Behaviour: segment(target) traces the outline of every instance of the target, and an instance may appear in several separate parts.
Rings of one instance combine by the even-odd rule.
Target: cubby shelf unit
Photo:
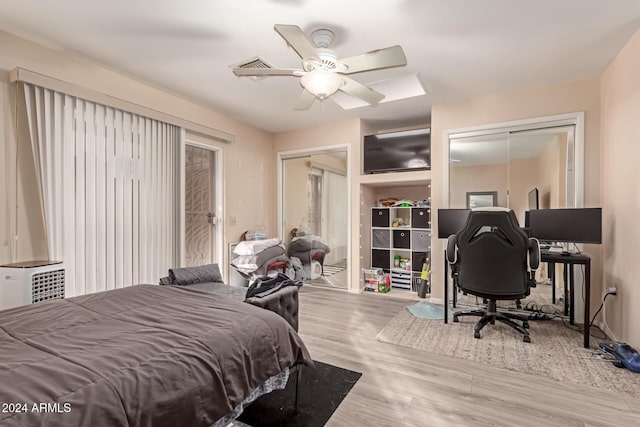
[[[416,290],[419,285],[423,263],[430,263],[431,255],[431,207],[377,207],[371,209],[371,263],[372,267],[382,268],[391,275],[391,287],[410,290]],[[408,260],[409,266],[402,267],[393,264],[396,257]]]

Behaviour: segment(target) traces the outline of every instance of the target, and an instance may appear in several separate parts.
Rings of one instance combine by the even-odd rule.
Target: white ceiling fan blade
[[[297,110],[306,110],[310,109],[312,105],[315,100],[315,96],[307,90],[303,89],[297,101],[296,101],[294,109]]]
[[[347,70],[340,73],[347,74],[356,73],[366,71],[402,66],[407,65],[407,60],[405,55],[401,46],[398,45],[390,47],[372,51],[362,54],[339,60],[339,63],[347,66]]]
[[[386,96],[352,79],[343,76],[344,80],[344,85],[340,87],[340,90],[352,96],[359,98],[371,105],[376,105]]]
[[[296,69],[285,69],[263,68],[234,68],[233,73],[237,76],[298,76],[304,73],[302,70]]]
[[[314,45],[309,40],[298,26],[292,25],[286,25],[276,24],[274,28],[296,53],[303,59],[308,60],[312,59],[321,62]]]

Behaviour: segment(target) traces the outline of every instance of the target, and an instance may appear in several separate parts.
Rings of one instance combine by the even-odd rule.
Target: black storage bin
[[[388,270],[390,269],[390,250],[380,250],[372,249],[371,266],[373,267],[382,268]]]
[[[412,265],[411,263],[412,270],[417,272],[422,270],[423,263],[425,263],[425,261],[430,264],[430,252],[412,252]]]
[[[376,208],[372,210],[372,227],[389,227],[389,208]]]
[[[410,230],[406,229],[401,230],[393,230],[393,248],[410,249],[411,245],[410,244],[410,234],[411,236]]]
[[[411,224],[412,228],[431,228],[430,208],[420,207],[422,208],[412,208],[411,213]]]

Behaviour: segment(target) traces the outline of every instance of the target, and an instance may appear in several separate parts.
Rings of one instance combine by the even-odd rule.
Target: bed
[[[197,289],[170,286],[138,285],[132,287],[33,305],[0,312],[0,404],[12,404],[0,409],[0,426],[42,425],[57,426],[109,425],[115,426],[211,426],[234,416],[248,400],[283,385],[273,384],[285,381],[290,367],[313,364],[303,342],[289,323],[272,311]]]

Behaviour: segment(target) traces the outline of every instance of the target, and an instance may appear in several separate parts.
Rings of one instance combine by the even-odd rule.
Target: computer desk
[[[552,275],[553,285],[555,289],[555,264],[564,264],[564,281],[566,287],[567,281],[567,269],[569,278],[569,298],[565,298],[565,315],[567,314],[566,309],[568,304],[570,324],[574,323],[575,304],[575,297],[574,293],[575,285],[574,270],[573,265],[585,265],[584,284],[585,284],[584,293],[584,329],[583,336],[584,340],[583,344],[584,348],[589,348],[590,336],[589,332],[590,328],[590,265],[591,261],[590,257],[584,254],[565,254],[558,252],[552,252],[548,250],[541,250],[541,262],[550,263],[549,268],[553,270]]]
[[[589,348],[590,338],[590,266],[591,260],[589,256],[582,254],[566,254],[545,250],[541,250],[541,262],[546,262],[552,264],[561,264],[565,265],[565,284],[566,282],[566,276],[567,266],[580,265],[585,265],[585,287],[584,292],[585,296],[584,305],[584,319],[583,344],[584,348]],[[449,272],[449,268],[445,250],[444,265],[444,323],[448,323],[448,311],[449,299],[448,294]],[[569,311],[570,321],[573,321],[574,313],[574,275],[573,268],[569,268],[569,281],[571,302],[569,305]],[[567,300],[565,297],[565,305]]]

